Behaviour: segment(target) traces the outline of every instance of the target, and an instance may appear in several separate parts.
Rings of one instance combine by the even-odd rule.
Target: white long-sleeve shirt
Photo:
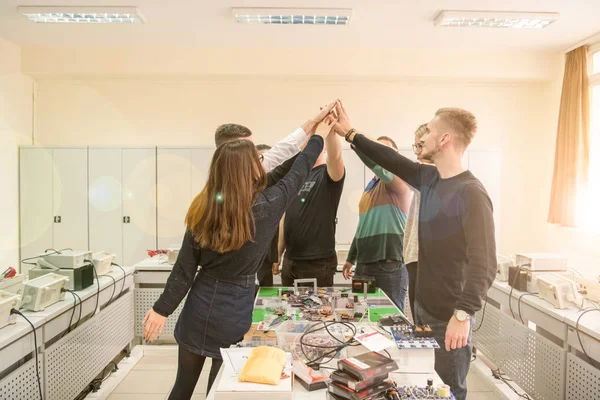
[[[418,226],[420,203],[420,192],[413,189],[414,193],[408,216],[406,223],[404,237],[404,241],[403,256],[405,264],[416,262],[418,262]]]
[[[307,139],[307,135],[301,127],[280,141],[273,145],[271,149],[264,153],[264,158],[262,164],[266,172],[268,172],[287,160],[291,158],[299,152],[301,147]]]

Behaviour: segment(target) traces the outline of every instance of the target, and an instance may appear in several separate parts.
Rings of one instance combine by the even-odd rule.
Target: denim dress
[[[255,291],[255,275],[242,275],[227,279],[220,279],[213,276],[201,269],[187,298],[175,328],[175,337],[179,345],[196,354],[221,360],[220,348],[227,348],[243,339],[244,334],[249,331],[252,321],[252,316]]]
[[[292,160],[287,160],[291,164],[286,175],[274,170],[268,177],[270,186],[256,196],[251,212],[254,220],[254,238],[243,245],[240,249],[222,253],[218,253],[210,249],[200,247],[189,229],[185,234],[180,252],[169,277],[164,291],[153,307],[154,311],[163,316],[168,316],[175,311],[183,299],[187,295],[185,303],[176,325],[175,337],[179,345],[196,354],[220,360],[220,348],[227,348],[243,339],[251,326],[255,289],[255,277],[265,258],[266,254],[283,214],[304,183],[323,148],[323,138],[315,134],[309,141],[305,149]],[[198,266],[202,267],[197,274]]]

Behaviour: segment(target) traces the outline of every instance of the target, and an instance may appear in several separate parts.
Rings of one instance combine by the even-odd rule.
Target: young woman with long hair
[[[175,337],[179,345],[178,370],[175,384],[169,399],[190,399],[207,356],[212,359],[207,392],[209,392],[222,363],[220,348],[227,348],[240,341],[251,326],[256,272],[260,267],[283,213],[300,190],[323,148],[324,138],[328,136],[335,123],[333,116],[329,114],[319,125],[303,151],[296,158],[288,174],[273,186],[267,188],[267,178],[254,144],[248,140],[231,140],[220,145],[213,156],[206,185],[193,201],[186,216],[186,231],[178,258],[169,277],[164,292],[144,318],[146,339],[152,341],[161,333],[167,317],[175,310],[186,295],[186,300],[175,329]]]

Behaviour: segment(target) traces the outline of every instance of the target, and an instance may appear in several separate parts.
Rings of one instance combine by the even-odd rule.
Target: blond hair
[[[469,145],[473,139],[477,130],[477,121],[475,116],[470,112],[461,108],[442,108],[436,111],[435,116],[445,124],[445,129],[448,129],[459,135],[461,141],[464,143],[465,147]]]
[[[428,124],[425,123],[425,124],[420,125],[415,132],[415,136],[420,139],[426,134],[429,132],[428,128]]]

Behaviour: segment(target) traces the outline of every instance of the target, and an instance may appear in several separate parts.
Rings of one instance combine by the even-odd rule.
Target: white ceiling
[[[93,46],[100,48],[129,47],[201,47],[205,48],[240,47],[267,48],[297,47],[333,49],[337,47],[350,48],[443,49],[515,49],[562,50],[600,31],[600,0],[494,0],[246,0],[231,1],[221,0],[0,0],[0,36],[23,46],[66,47]],[[140,25],[84,25],[34,24],[16,12],[19,5],[39,5],[138,6],[146,16],[147,23]],[[247,7],[251,6],[274,7],[334,7],[352,8],[354,13],[350,26],[265,26],[236,24],[231,14],[230,7]],[[560,19],[548,28],[537,30],[462,28],[439,28],[433,26],[433,19],[442,9],[457,10],[528,11],[560,12]],[[439,63],[444,61],[433,59],[430,62]]]

